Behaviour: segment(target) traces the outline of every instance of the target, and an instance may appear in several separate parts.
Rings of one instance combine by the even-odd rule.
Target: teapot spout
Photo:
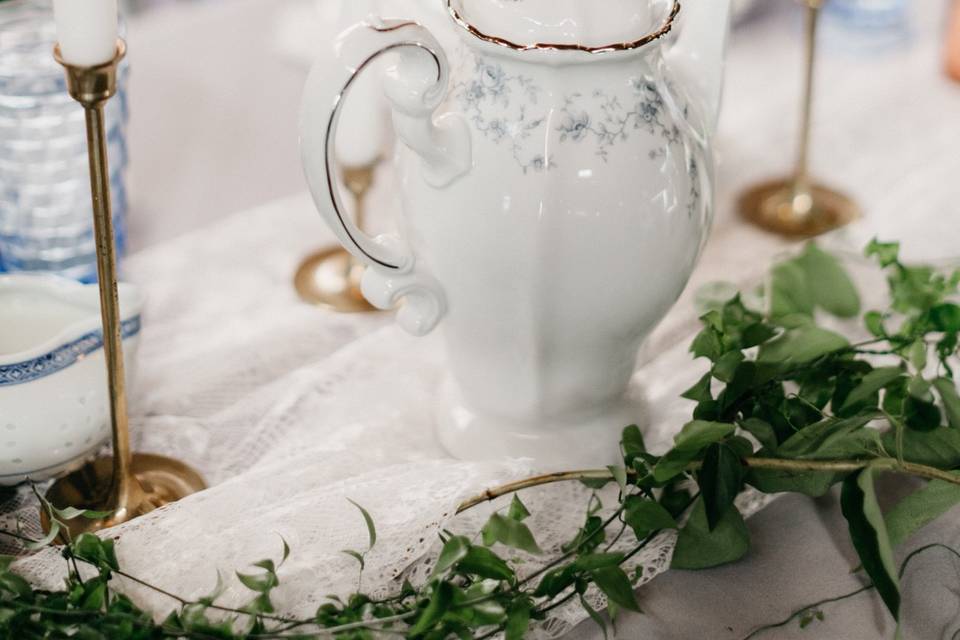
[[[683,80],[696,102],[709,134],[714,131],[718,120],[722,90],[726,47],[730,21],[731,0],[688,0],[683,4],[680,16],[680,35],[666,54],[667,63]]]

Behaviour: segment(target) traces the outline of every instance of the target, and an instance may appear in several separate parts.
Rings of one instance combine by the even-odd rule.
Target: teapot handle
[[[391,308],[402,298],[407,298],[398,315],[398,321],[404,329],[416,335],[424,335],[434,328],[446,311],[445,299],[435,279],[418,267],[410,248],[397,237],[389,235],[373,238],[364,232],[346,215],[335,177],[335,143],[338,126],[345,99],[359,74],[385,53],[398,52],[401,58],[388,79],[387,91],[394,113],[395,125],[400,136],[423,160],[424,178],[434,186],[446,185],[467,170],[462,159],[470,154],[469,134],[463,122],[455,119],[433,120],[433,113],[446,95],[449,71],[447,60],[439,43],[427,29],[414,22],[391,20],[376,24],[361,23],[349,29],[339,38],[336,48],[340,64],[332,64],[325,58],[315,62],[306,81],[300,116],[301,158],[307,182],[317,209],[344,247],[368,267],[362,285],[364,296],[378,308]]]

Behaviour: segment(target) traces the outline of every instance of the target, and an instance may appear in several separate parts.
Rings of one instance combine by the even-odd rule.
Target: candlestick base
[[[810,238],[843,226],[860,217],[861,211],[858,205],[848,196],[825,186],[813,183],[805,184],[793,178],[786,178],[759,184],[745,191],[738,200],[738,209],[743,217],[752,223],[769,231],[793,238]]]
[[[131,471],[139,484],[127,506],[119,507],[112,503],[111,490],[114,470],[112,457],[103,457],[56,481],[46,493],[46,499],[57,508],[72,507],[97,511],[109,511],[111,515],[100,519],[76,518],[66,522],[72,537],[85,532],[93,532],[120,524],[206,488],[203,478],[192,468],[177,460],[153,454],[134,453],[132,457]],[[45,531],[49,531],[50,523],[46,513],[41,512],[41,522]]]
[[[346,250],[338,247],[317,252],[307,257],[300,265],[294,279],[295,287],[301,299],[308,303],[325,307],[338,312],[347,313],[365,313],[377,311],[362,295],[359,284],[363,269]]]

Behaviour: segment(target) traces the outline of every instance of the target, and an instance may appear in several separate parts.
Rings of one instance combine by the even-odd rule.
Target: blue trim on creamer
[[[0,366],[0,387],[9,386],[30,382],[53,374],[68,367],[103,347],[102,330],[96,330],[41,356],[27,361]],[[121,334],[124,339],[137,335],[141,328],[141,319],[139,315],[121,322]]]

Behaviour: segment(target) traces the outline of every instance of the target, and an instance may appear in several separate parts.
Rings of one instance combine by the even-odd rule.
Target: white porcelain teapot
[[[713,166],[709,143],[717,117],[730,0],[678,0],[436,0],[443,3],[460,44],[445,50],[427,28],[408,20],[374,20],[348,29],[338,43],[339,64],[316,63],[307,80],[301,118],[301,145],[305,173],[317,207],[345,247],[369,266],[362,283],[365,296],[380,309],[399,305],[398,322],[413,335],[425,335],[442,322],[451,374],[437,412],[440,439],[452,454],[466,459],[531,456],[546,467],[613,463],[620,428],[641,418],[625,395],[640,343],[680,295],[698,258],[711,222]],[[396,159],[404,214],[401,236],[368,237],[345,215],[334,177],[332,141],[356,76],[384,53],[394,54],[383,81],[400,144]]]

